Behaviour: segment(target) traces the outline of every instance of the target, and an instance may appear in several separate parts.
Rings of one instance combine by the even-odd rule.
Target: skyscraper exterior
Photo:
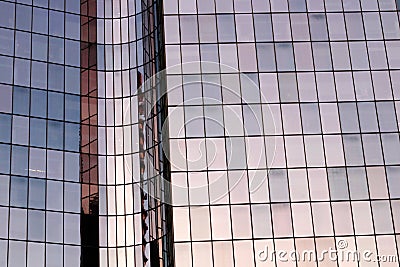
[[[167,78],[171,92],[168,99],[169,104],[171,155],[173,213],[176,266],[398,266],[399,241],[400,221],[400,186],[399,99],[400,35],[398,9],[394,0],[309,0],[232,0],[214,0],[189,1],[164,0],[164,11]],[[322,257],[324,250],[372,252],[371,260],[360,258],[360,262]],[[293,252],[313,251],[320,260],[293,260]],[[270,252],[286,251],[286,256],[272,258]],[[379,262],[377,255],[393,255],[393,259]]]
[[[0,266],[15,267],[96,267],[165,266],[188,267],[219,266],[399,266],[400,242],[400,44],[399,3],[393,0],[60,0],[0,0]]]
[[[161,203],[152,200],[143,189],[148,170],[145,163],[146,142],[152,143],[154,139],[144,137],[144,99],[140,87],[145,80],[163,68],[162,8],[159,1],[116,1],[86,0],[51,1],[30,0],[26,1],[0,1],[0,102],[0,175],[1,190],[0,213],[0,266],[7,266],[160,266],[172,266],[171,241],[167,240],[165,232],[168,214]],[[157,171],[162,172],[164,167],[157,164]],[[156,157],[157,161],[162,162],[162,157]]]

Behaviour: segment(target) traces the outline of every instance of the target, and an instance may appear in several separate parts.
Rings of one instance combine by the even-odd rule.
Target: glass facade
[[[292,260],[288,255],[292,251],[301,252],[309,250],[319,255],[330,248],[340,250],[345,243],[348,252],[370,250],[373,255],[391,255],[398,259],[400,243],[399,195],[400,189],[399,97],[400,35],[398,7],[394,0],[231,0],[164,0],[166,67],[169,92],[169,127],[171,170],[173,215],[176,266],[398,266],[398,261],[370,262],[361,258],[359,262],[326,259],[319,261]],[[286,258],[265,259],[268,251],[285,251]]]
[[[400,248],[400,46],[399,1],[389,0],[0,0],[0,267],[45,267],[212,266],[399,266]],[[287,256],[280,260],[276,254],[267,259],[268,252],[312,251],[317,257],[331,249],[353,252],[371,252],[371,260],[349,261],[327,258],[305,261]]]
[[[161,1],[143,0],[116,1],[106,0],[25,0],[21,1],[0,1],[0,231],[0,266],[10,267],[35,266],[171,266],[172,259],[169,247],[172,242],[167,239],[166,225],[171,223],[163,203],[152,200],[143,189],[149,171],[145,168],[145,157],[148,145],[157,140],[145,139],[143,127],[143,93],[140,88],[143,82],[162,68],[164,64],[162,14]]]

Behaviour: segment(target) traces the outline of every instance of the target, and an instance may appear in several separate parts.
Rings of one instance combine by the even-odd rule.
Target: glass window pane
[[[32,58],[38,60],[42,60],[46,61],[47,59],[48,51],[47,46],[48,48],[48,36],[39,35],[37,34],[33,34],[32,37]]]
[[[285,133],[288,134],[300,134],[302,130],[301,129],[301,122],[300,118],[299,105],[295,104],[284,104],[281,106],[282,110],[282,115]]]
[[[353,220],[354,218],[355,233],[358,234],[372,234],[374,233],[373,229],[372,220],[371,210],[370,206],[368,202],[353,202],[352,204]]]
[[[276,52],[276,56],[278,71],[294,71],[295,69],[293,50],[292,44],[284,43],[276,43],[275,46]]]
[[[46,244],[46,266],[63,266],[63,246],[61,245]]]
[[[63,161],[64,163],[63,156],[63,152],[61,151],[48,150],[47,153],[47,177],[59,180],[63,180],[63,165],[64,167]]]
[[[30,84],[30,69],[31,65],[29,60],[25,60],[16,58],[15,60],[14,73],[14,83],[18,85],[29,86]]]
[[[66,37],[73,39],[80,40],[80,18],[78,15],[66,14],[66,26],[65,24],[66,30]],[[65,3],[68,5],[68,3],[76,3],[79,1],[73,0]]]
[[[27,147],[17,146],[12,146],[12,162],[11,171],[13,174],[22,175],[27,175],[28,173],[28,149]]]
[[[363,13],[363,17],[365,30],[367,39],[382,39],[382,28],[380,20],[379,13],[371,12],[365,13]]]
[[[26,242],[14,241],[10,241],[9,243],[9,247],[8,266],[11,267],[18,267],[25,266],[26,262]]]
[[[388,234],[393,232],[393,228],[392,221],[393,220],[387,219],[392,217],[391,214],[390,208],[389,201],[371,201],[372,207],[374,225],[375,233],[378,234]]]
[[[15,144],[27,145],[28,144],[29,134],[29,118],[27,117],[17,116],[13,116],[13,121],[12,142]]]
[[[31,50],[31,35],[28,33],[17,31],[16,30],[15,39],[15,55],[21,57],[30,58]]]
[[[79,245],[80,243],[80,228],[81,230],[80,223],[80,217],[79,215],[71,214],[65,214],[64,217],[64,242],[66,243]]]
[[[32,148],[30,148],[30,152],[29,171],[29,175],[35,177],[42,177],[42,178],[46,177],[46,150],[42,149]]]
[[[5,142],[9,143],[11,140],[11,116],[9,115],[4,114],[0,114],[0,130],[1,128],[0,135],[0,142]]]
[[[10,169],[10,146],[8,145],[0,144],[0,172],[5,173],[9,173]]]
[[[74,246],[64,246],[64,266],[74,267],[78,267],[81,265],[80,261],[81,257],[81,251],[80,247]],[[128,266],[130,266],[129,261],[128,262]]]
[[[245,149],[244,138],[239,137],[237,138],[227,138],[226,140],[227,156],[227,160],[229,169],[245,169],[246,167],[246,158]]]
[[[80,43],[76,41],[66,40],[65,41],[65,64],[79,67],[80,65]]]
[[[48,71],[49,75],[48,73],[49,85],[48,83],[49,89],[50,89],[58,91],[64,91],[64,67],[62,66],[57,65],[53,64],[49,64]]]
[[[400,168],[397,166],[388,166],[387,168],[386,166],[387,177],[389,188],[390,197],[393,198],[399,198],[400,196],[400,183],[398,183],[398,180],[400,176]]]
[[[197,43],[198,41],[198,29],[197,16],[185,15],[187,16],[181,16],[180,18],[181,42],[184,43]]]
[[[355,103],[339,103],[339,106],[340,120],[342,132],[345,133],[358,132],[359,130],[357,112],[357,108]]]
[[[282,170],[270,170],[269,174],[270,192],[271,202],[288,202],[289,200],[288,183],[287,175],[286,171]]]
[[[334,222],[335,235],[352,235],[353,233],[353,228],[351,216],[351,211],[349,202],[345,201],[347,202],[333,202],[332,205],[332,210]]]
[[[10,220],[9,227],[10,225],[9,234],[9,238],[14,239],[20,239],[24,240],[26,239],[27,227],[27,210],[24,209],[10,208]],[[19,258],[22,255],[18,255]],[[24,265],[19,265],[22,266]]]
[[[223,119],[222,107],[220,106],[205,106],[205,118],[207,118],[205,121],[206,132],[207,136],[223,136],[224,134]]]
[[[314,60],[315,70],[332,70],[332,64],[330,50],[329,45],[328,43],[320,42],[316,42],[312,44],[312,47],[314,55]]]
[[[292,214],[293,218],[294,234],[297,236],[312,236],[313,234],[313,227],[311,209],[310,204],[306,203],[307,204],[299,203],[296,203],[292,204]]]
[[[385,12],[381,14],[382,25],[383,27],[383,32],[386,39],[397,39],[400,37],[400,33],[399,22],[396,12]]]
[[[8,237],[9,217],[9,211],[8,207],[0,207],[0,238],[2,238],[7,239]],[[2,259],[1,258],[3,255],[0,254],[0,263]],[[2,248],[0,242],[0,249]],[[8,205],[8,204],[9,203],[5,204]]]
[[[7,2],[1,2],[0,5],[0,25],[4,27],[8,27],[13,28],[14,26],[15,8],[15,4]]]
[[[218,28],[218,37],[220,42],[235,42],[236,40],[235,30],[234,21],[234,17],[231,15],[219,15],[217,16]]]
[[[367,199],[369,198],[368,188],[367,183],[365,169],[363,168],[348,168],[347,172],[348,174],[348,178],[350,190],[350,195],[352,200],[356,200]]]
[[[279,42],[282,41],[290,41],[291,39],[291,35],[289,19],[289,15],[287,14],[274,14],[272,15],[272,19],[274,30],[274,40]]]
[[[255,37],[258,42],[263,41],[272,41],[272,35],[271,16],[268,14],[255,14],[253,15],[254,23]]]
[[[12,107],[12,90],[11,86],[0,84],[0,111],[3,112],[11,113]]]
[[[400,154],[397,152],[400,151],[399,135],[397,133],[395,134],[382,134],[382,140],[383,148],[385,163],[389,165],[394,164],[399,164],[400,162]]]
[[[328,32],[326,26],[326,17],[323,13],[320,13],[316,14],[310,14],[309,19],[310,27],[311,39],[314,41],[319,41],[328,40]]]
[[[31,118],[30,121],[30,145],[34,146],[45,147],[46,147],[46,120],[40,119]]]
[[[238,45],[239,63],[239,67],[242,72],[253,72],[257,71],[257,64],[255,54],[256,56],[255,45],[253,44],[240,44]]]
[[[49,40],[49,59],[48,59],[50,62],[63,64],[64,62],[64,39],[60,38],[58,38],[50,37]]]
[[[252,205],[251,207],[252,219],[252,227],[255,239],[256,238],[263,238],[272,237],[272,236],[271,213],[269,205]]]
[[[47,183],[47,192],[46,197],[47,209],[54,210],[62,210],[63,208],[63,183],[61,182],[52,181],[48,180]]]
[[[370,102],[361,102],[363,103],[358,103],[358,108],[360,123],[362,133],[363,132],[377,132],[378,130],[378,124],[376,116],[375,106],[374,103]]]
[[[29,210],[28,217],[28,238],[29,240],[38,241],[44,241],[45,237],[45,212],[41,211],[31,210]]]
[[[0,205],[4,205],[7,206],[9,201],[9,176],[4,175],[0,175]]]
[[[298,100],[298,95],[297,91],[296,78],[295,74],[291,73],[280,73],[279,75],[278,73],[279,88],[280,98],[282,102],[297,102]]]
[[[249,42],[254,41],[254,29],[252,17],[250,14],[237,14],[235,17],[235,23],[237,34],[237,41],[240,42]]]
[[[24,115],[28,115],[29,113],[29,101],[30,93],[28,88],[15,86],[13,92],[13,113],[18,114]]]
[[[332,201],[333,200],[348,200],[349,198],[346,173],[345,169],[341,168],[328,168],[328,173],[329,187]]]
[[[31,21],[32,11],[32,7],[31,7],[24,5],[18,5],[17,3],[16,8],[16,28],[22,30],[30,31],[31,29]]]
[[[45,253],[44,244],[36,243],[28,243],[28,265],[26,266],[31,267],[44,266],[44,257]]]
[[[307,166],[312,167],[323,167],[325,164],[325,158],[323,152],[323,146],[322,137],[320,136],[305,136],[304,139],[306,151]]]
[[[50,212],[46,212],[46,241],[55,242],[62,242],[63,236],[63,215],[62,213]],[[58,266],[60,265],[56,265],[54,266]]]
[[[10,57],[0,56],[0,82],[9,83],[9,84],[12,83],[13,73],[13,58]]]
[[[291,212],[290,205],[287,203],[282,203],[280,204],[272,204],[271,207],[272,212],[273,226],[274,236],[277,237],[289,237],[293,235],[292,224]]]
[[[332,42],[331,44],[331,48],[333,61],[334,69],[337,70],[349,70],[350,68],[350,58],[348,48],[348,44],[344,42]]]
[[[53,119],[63,120],[64,114],[64,94],[58,93],[49,92],[48,95],[48,118]]]
[[[65,183],[64,186],[64,210],[68,212],[75,212],[79,213],[81,209],[81,205],[80,201],[81,197],[81,185],[77,183]],[[79,228],[80,227],[76,228],[79,229]]]
[[[290,14],[291,23],[293,40],[301,41],[305,41],[310,40],[309,26],[307,16],[306,14]],[[298,2],[300,1],[296,0],[294,0]]]
[[[33,31],[39,33],[47,34],[48,30],[48,11],[47,9],[37,8],[33,8]]]
[[[65,126],[65,150],[79,152],[80,146],[80,125],[78,124],[66,123]]]
[[[32,63],[31,86],[33,87],[42,88],[46,88],[47,86],[47,63],[33,61]]]
[[[65,67],[65,91],[69,93],[76,94],[80,94],[80,69],[78,68]]]
[[[232,224],[233,238],[246,239],[251,238],[252,234],[251,228],[250,207],[249,205],[235,205],[231,207]]]
[[[372,164],[382,165],[383,163],[382,153],[381,148],[381,143],[379,137],[379,135],[375,134],[363,134],[362,137],[365,159],[365,163],[368,165]]]
[[[276,71],[275,56],[274,48],[273,44],[268,44],[258,43],[256,48],[257,48],[258,69],[260,71]]]
[[[345,17],[347,33],[349,41],[350,40],[361,40],[365,39],[364,35],[363,24],[361,16],[361,13],[345,13]]]
[[[46,181],[42,179],[29,179],[29,207],[32,208],[44,209],[45,207],[46,186]]]
[[[203,111],[202,107],[185,107],[185,117],[186,123],[185,121],[186,131],[186,135],[190,137],[199,137],[204,136],[204,118]]]
[[[347,39],[346,32],[346,26],[345,26],[343,14],[339,14],[333,13],[327,15],[328,20],[329,34],[329,38],[332,40],[345,40]]]
[[[289,10],[292,12],[305,12],[306,10],[306,1],[304,0],[289,0]]]
[[[349,42],[351,59],[352,61],[352,66],[354,70],[362,70],[369,69],[368,56],[367,54],[365,42]]]
[[[27,178],[11,176],[11,189],[10,204],[13,206],[21,207],[25,207],[27,206],[28,186],[28,180]]]
[[[378,113],[379,127],[381,132],[396,132],[397,130],[397,122],[395,112],[395,108],[393,104],[393,102],[380,102],[376,104]]]
[[[63,148],[64,134],[64,126],[62,122],[52,121],[48,121],[48,143],[47,143],[49,148],[61,149]]]
[[[194,207],[194,206],[190,208],[191,222],[191,238],[194,240],[209,240],[211,235],[211,231],[209,221],[210,223],[210,212],[208,207]]]
[[[46,117],[47,109],[47,91],[41,90],[36,90],[32,89],[31,92],[31,111],[30,115],[32,116],[39,117]]]
[[[55,11],[50,11],[49,18],[49,34],[51,35],[63,37],[64,35],[64,13]]]
[[[344,148],[346,160],[346,164],[350,166],[360,166],[364,164],[362,147],[361,140],[361,136],[359,135],[344,135],[343,138]]]

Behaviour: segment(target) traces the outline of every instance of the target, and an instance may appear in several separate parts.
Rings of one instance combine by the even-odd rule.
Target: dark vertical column
[[[96,0],[81,0],[81,145],[81,165],[80,180],[82,184],[81,198],[82,202],[81,217],[81,243],[82,247],[81,260],[81,267],[99,267],[99,205],[98,182],[98,117],[97,98],[98,94],[97,85],[97,30],[96,11],[97,9]]]

